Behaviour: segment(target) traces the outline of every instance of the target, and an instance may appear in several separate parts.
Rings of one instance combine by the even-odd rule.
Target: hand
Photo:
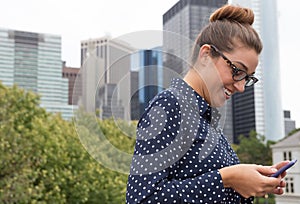
[[[282,179],[281,181],[279,186],[277,186],[277,188],[273,190],[273,194],[277,194],[280,195],[284,193],[283,189],[281,188],[284,188],[286,185],[286,183],[282,178],[284,178],[286,176],[286,172],[284,172],[280,175],[281,179]],[[278,170],[285,165],[289,163],[289,161],[283,161],[281,162],[280,162],[272,166],[272,168],[274,168]]]
[[[282,187],[286,186],[285,185],[285,181],[281,181],[281,175],[277,178],[270,177],[270,175],[276,172],[278,168],[280,168],[282,164],[275,165],[271,167],[270,166],[266,166],[251,164],[239,164],[233,166],[225,167],[219,170],[222,177],[224,187],[230,187],[232,188],[244,197],[247,198],[251,196],[263,196],[268,193],[282,194],[283,192]]]

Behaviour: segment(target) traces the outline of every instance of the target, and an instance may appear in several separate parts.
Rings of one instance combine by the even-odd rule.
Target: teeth
[[[231,92],[227,89],[225,87],[225,94],[229,96],[231,96],[232,92]]]

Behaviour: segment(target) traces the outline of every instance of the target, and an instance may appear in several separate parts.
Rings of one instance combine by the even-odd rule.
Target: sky
[[[16,30],[60,35],[62,39],[62,60],[66,61],[66,65],[72,67],[80,67],[80,41],[109,35],[114,38],[125,35],[129,33],[150,30],[154,30],[158,31],[162,30],[162,15],[179,0],[129,0],[125,1],[119,0],[18,0],[0,0],[0,27]],[[296,121],[296,127],[300,127],[300,99],[297,88],[300,88],[300,66],[298,62],[300,55],[300,32],[298,18],[298,9],[300,5],[300,0],[277,0],[278,14],[279,41],[280,69],[281,79],[274,79],[274,83],[281,82],[281,90],[283,110],[291,110],[291,119]]]

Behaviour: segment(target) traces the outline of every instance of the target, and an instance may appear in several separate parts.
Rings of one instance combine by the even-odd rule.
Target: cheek
[[[216,63],[217,70],[217,74],[220,82],[225,85],[227,84],[231,84],[233,82],[232,77],[232,73],[230,68],[226,65],[222,64],[218,62],[219,63]]]
[[[234,83],[233,78],[232,80],[232,76],[227,77],[223,78],[223,80],[222,81],[224,86],[231,85]]]
[[[232,85],[230,84],[234,83],[234,79],[233,81],[231,70],[227,69],[229,70],[224,71],[221,73],[220,74],[221,80],[224,86],[228,85]]]

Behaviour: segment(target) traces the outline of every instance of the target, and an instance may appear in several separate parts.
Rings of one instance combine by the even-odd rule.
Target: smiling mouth
[[[225,88],[224,91],[225,93],[229,98],[232,94],[232,92]]]

